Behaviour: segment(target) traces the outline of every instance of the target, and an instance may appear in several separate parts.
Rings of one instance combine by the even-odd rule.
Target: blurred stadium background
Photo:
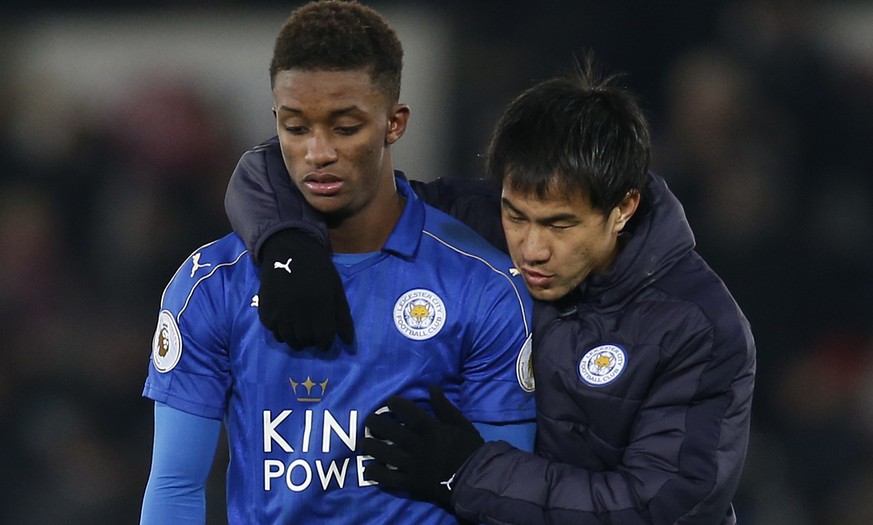
[[[537,81],[568,70],[576,57],[592,49],[608,69],[625,71],[627,84],[639,94],[655,129],[655,166],[683,200],[701,252],[726,281],[749,318],[757,339],[759,365],[750,456],[735,505],[742,525],[873,524],[873,249],[873,3],[868,1],[732,0],[654,2],[570,0],[545,2],[393,1],[370,2],[396,26],[407,52],[402,99],[413,107],[410,131],[398,147],[397,166],[413,178],[481,175],[489,130],[509,98]],[[136,523],[151,454],[151,403],[140,397],[161,290],[178,265],[194,248],[229,231],[222,204],[226,182],[241,152],[272,135],[268,70],[273,38],[295,3],[223,1],[103,2],[34,0],[0,8],[0,415],[0,524]],[[210,523],[224,523],[222,473],[217,471],[210,484]]]

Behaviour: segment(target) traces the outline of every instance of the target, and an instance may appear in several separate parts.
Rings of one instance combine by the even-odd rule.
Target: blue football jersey
[[[455,518],[434,505],[384,491],[362,478],[368,458],[359,451],[365,432],[363,418],[384,406],[387,397],[397,394],[427,403],[429,386],[438,384],[471,421],[493,424],[532,421],[535,417],[530,356],[530,299],[509,259],[459,222],[420,201],[403,179],[396,181],[407,202],[401,218],[380,253],[350,265],[338,265],[355,324],[356,340],[348,345],[337,339],[329,351],[306,348],[295,351],[276,341],[258,319],[259,270],[235,233],[197,249],[181,266],[163,293],[144,396],[198,416],[224,420],[231,452],[227,475],[228,518],[231,523],[455,523]]]

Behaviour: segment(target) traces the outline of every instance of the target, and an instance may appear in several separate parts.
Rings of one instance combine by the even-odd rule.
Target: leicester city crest
[[[443,327],[446,321],[446,310],[442,299],[433,292],[425,289],[414,289],[403,294],[395,303],[393,314],[395,326],[407,338],[415,340],[425,340],[435,336]]]
[[[627,358],[625,352],[621,347],[614,345],[601,345],[590,350],[582,357],[578,365],[578,372],[581,379],[586,383],[595,387],[603,386],[611,382],[621,375],[626,366]]]

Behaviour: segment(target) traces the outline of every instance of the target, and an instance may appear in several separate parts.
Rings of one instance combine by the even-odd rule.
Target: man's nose
[[[549,245],[545,236],[540,228],[533,226],[526,230],[521,246],[523,259],[529,263],[535,263],[544,262],[548,260],[550,256],[550,250]]]
[[[305,161],[310,164],[316,166],[323,166],[328,165],[335,161],[337,157],[336,152],[326,132],[319,130],[315,130],[307,142],[307,149],[305,157]]]

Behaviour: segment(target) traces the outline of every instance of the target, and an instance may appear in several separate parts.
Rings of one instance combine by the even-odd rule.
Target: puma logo
[[[509,271],[510,275],[514,276],[518,276],[520,275],[520,271],[517,269],[513,267],[514,268],[510,268]]]
[[[448,491],[452,491],[452,483],[454,482],[455,474],[451,474],[453,475],[446,481],[442,481],[438,484],[445,486]]]
[[[284,263],[277,261],[274,262],[274,269],[285,269],[290,275],[291,271],[290,265],[292,261],[292,258],[288,258],[286,262]]]
[[[193,265],[190,275],[193,278],[195,274],[198,269],[213,266],[209,263],[199,264],[201,254],[202,253],[198,252],[193,255],[192,259]]]

